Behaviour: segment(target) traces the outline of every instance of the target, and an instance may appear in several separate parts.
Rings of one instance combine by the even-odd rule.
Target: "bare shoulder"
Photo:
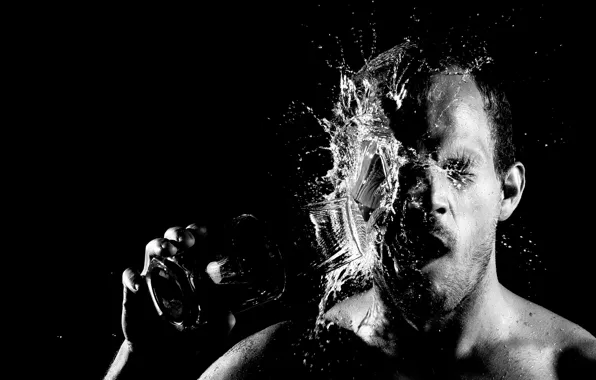
[[[250,378],[257,373],[268,353],[273,349],[276,342],[286,335],[289,327],[289,322],[280,322],[264,329],[244,339],[231,348],[221,357],[210,366],[202,375],[199,379],[237,379]]]
[[[519,357],[527,358],[533,356],[532,352],[542,359],[547,361],[546,365],[552,368],[558,379],[590,378],[587,374],[596,375],[596,338],[582,327],[555,313],[541,306],[510,293],[510,299],[515,303],[519,318],[516,322],[515,334],[518,350],[514,349],[514,352],[520,353]]]
[[[587,336],[573,336],[565,342],[558,352],[554,365],[557,376],[559,380],[572,379],[579,379],[583,378],[596,379],[596,339],[586,332]]]
[[[520,334],[534,337],[539,340],[559,346],[563,347],[579,345],[579,346],[586,347],[596,342],[596,338],[590,334],[587,330],[565,318],[541,306],[509,292],[519,316]]]
[[[596,378],[596,338],[587,331],[579,326],[561,317],[558,317],[564,320],[560,322],[558,341],[559,347],[554,363],[558,379],[563,379]]]

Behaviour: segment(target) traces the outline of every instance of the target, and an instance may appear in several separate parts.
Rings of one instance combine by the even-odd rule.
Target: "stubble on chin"
[[[423,326],[434,320],[439,320],[453,313],[461,305],[478,291],[487,273],[490,260],[494,250],[495,242],[495,233],[489,235],[482,243],[470,250],[470,256],[466,262],[450,267],[447,272],[440,275],[443,280],[439,283],[434,282],[412,263],[400,266],[394,258],[398,256],[396,252],[397,244],[384,246],[385,254],[381,254],[380,259],[374,269],[374,277],[378,295],[388,309],[390,315],[402,314],[412,325]]]

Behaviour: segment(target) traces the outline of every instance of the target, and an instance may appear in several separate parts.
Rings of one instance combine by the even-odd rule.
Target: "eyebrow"
[[[492,145],[490,141],[487,147],[481,137],[477,136],[471,136],[468,134],[458,135],[454,130],[446,130],[446,136],[437,136],[429,135],[428,131],[423,138],[417,141],[417,148],[429,152],[433,152],[432,155],[435,159],[442,159],[447,155],[452,156],[455,154],[460,155],[464,154],[476,158],[477,161],[485,162],[490,160]]]
[[[475,163],[480,163],[484,162],[487,158],[480,150],[467,147],[459,147],[447,150],[447,152],[441,155],[439,161],[448,161],[463,155],[471,157]]]

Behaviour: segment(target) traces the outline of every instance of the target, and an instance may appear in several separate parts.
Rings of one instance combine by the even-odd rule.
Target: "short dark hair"
[[[515,160],[515,148],[513,142],[512,120],[510,105],[505,95],[503,77],[499,75],[494,61],[487,53],[485,43],[468,38],[465,40],[451,37],[420,40],[415,43],[409,41],[391,48],[368,62],[353,78],[358,91],[365,91],[363,83],[367,82],[368,91],[374,91],[382,113],[381,117],[388,123],[400,141],[407,141],[413,123],[425,123],[425,116],[417,112],[425,103],[432,81],[433,76],[452,72],[466,74],[473,80],[481,94],[491,130],[491,135],[494,146],[494,163],[497,174],[502,179]],[[403,86],[408,95],[400,99],[397,93]],[[399,127],[408,124],[408,129]]]

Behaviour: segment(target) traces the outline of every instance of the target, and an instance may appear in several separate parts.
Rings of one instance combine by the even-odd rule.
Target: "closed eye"
[[[472,159],[468,155],[459,157],[447,160],[447,161],[443,168],[447,173],[450,179],[455,182],[459,185],[469,183],[473,179],[474,175],[472,171],[473,163]]]

